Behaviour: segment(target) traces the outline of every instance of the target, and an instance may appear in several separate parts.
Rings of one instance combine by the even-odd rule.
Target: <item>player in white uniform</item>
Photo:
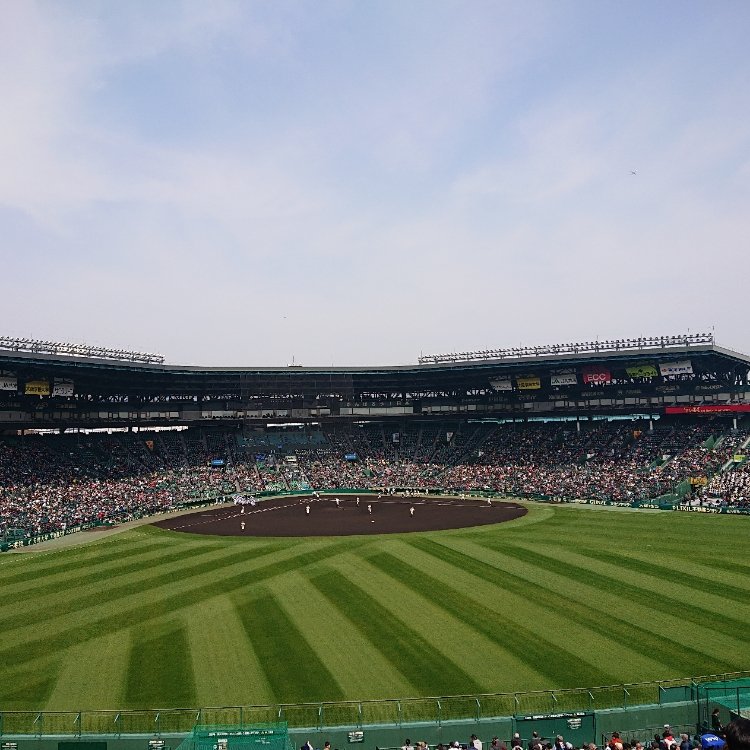
[[[306,505],[305,507],[305,511],[308,516],[310,513],[310,505]]]
[[[414,516],[415,509],[414,506],[411,506],[410,509],[410,516]]]

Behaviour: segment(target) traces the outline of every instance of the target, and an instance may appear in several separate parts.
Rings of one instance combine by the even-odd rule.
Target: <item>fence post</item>
[[[442,726],[442,722],[441,709],[442,709],[440,700],[439,699],[436,701],[437,705],[437,722],[439,727]]]
[[[398,726],[401,727],[402,723],[402,715],[401,702],[397,700],[397,708],[398,722]]]
[[[115,717],[114,721],[116,728],[116,734],[119,738],[121,734],[121,714],[122,713],[118,712]]]
[[[322,729],[323,725],[323,706],[322,702],[319,706],[318,711],[318,728],[319,732]]]
[[[34,725],[40,724],[39,725],[36,732],[37,736],[41,737],[42,733],[43,717],[43,713],[39,712],[36,717],[34,721]]]
[[[481,704],[478,697],[475,697],[477,713],[476,714],[476,718],[477,724],[480,720],[481,714]]]
[[[360,701],[358,704],[358,728],[361,728],[363,724],[363,716],[362,705]]]
[[[155,717],[156,731],[157,736],[161,736],[160,725],[160,712],[157,712]]]
[[[590,709],[592,709],[593,710],[595,702],[594,697],[591,691],[587,690],[590,700]]]
[[[629,691],[623,685],[623,708],[627,708],[628,703]]]
[[[81,723],[81,721],[82,713],[83,712],[79,711],[74,722],[74,728],[77,723],[77,736],[80,737],[82,733],[81,728],[82,721]]]

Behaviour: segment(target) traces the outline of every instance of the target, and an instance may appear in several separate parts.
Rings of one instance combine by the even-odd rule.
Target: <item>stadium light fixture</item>
[[[147,364],[163,364],[165,358],[161,355],[139,352],[133,352],[120,349],[112,349],[81,344],[75,344],[36,340],[24,338],[0,337],[0,350],[41,354],[62,355],[133,362]]]
[[[438,364],[473,361],[486,359],[525,358],[551,355],[556,356],[575,354],[600,353],[610,351],[620,351],[675,348],[686,348],[692,346],[714,344],[714,333],[698,333],[676,336],[658,336],[627,339],[547,345],[528,347],[517,347],[469,352],[419,356],[418,364]]]

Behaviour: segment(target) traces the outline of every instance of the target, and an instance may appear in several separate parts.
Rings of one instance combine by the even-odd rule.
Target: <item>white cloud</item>
[[[0,34],[0,94],[12,116],[0,119],[0,210],[26,217],[21,231],[0,219],[8,250],[6,305],[17,313],[8,332],[164,351],[170,360],[212,364],[286,364],[293,354],[306,364],[413,362],[421,349],[438,351],[682,330],[717,323],[731,345],[748,351],[750,342],[731,301],[741,298],[747,269],[748,99],[739,83],[748,76],[747,64],[729,66],[724,78],[691,89],[677,76],[690,50],[675,44],[656,55],[644,52],[606,72],[582,65],[558,79],[549,68],[576,25],[543,6],[437,4],[434,14],[383,5],[372,37],[356,3],[326,4],[319,19],[302,5],[195,4],[124,5],[97,15],[90,8],[12,3]],[[143,80],[186,59],[206,76],[185,83],[190,111],[225,106],[227,111],[185,126],[183,137],[173,137],[170,100],[138,98]],[[139,116],[164,125],[149,137],[138,126]],[[118,122],[108,107],[114,101],[129,115]],[[135,101],[145,111],[131,112],[123,102]],[[548,71],[542,87],[536,65]],[[26,304],[31,288],[38,303]]]

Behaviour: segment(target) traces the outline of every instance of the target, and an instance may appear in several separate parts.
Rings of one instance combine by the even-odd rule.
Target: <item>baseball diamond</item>
[[[276,537],[340,536],[432,531],[496,524],[522,517],[527,513],[526,508],[516,503],[455,498],[379,496],[362,494],[362,505],[357,504],[354,496],[344,495],[338,505],[335,501],[336,496],[300,496],[269,499],[242,514],[237,506],[201,510],[191,514],[155,522],[155,526],[176,531],[223,536]],[[373,512],[368,514],[366,504],[372,504]],[[415,512],[410,514],[412,506]]]

